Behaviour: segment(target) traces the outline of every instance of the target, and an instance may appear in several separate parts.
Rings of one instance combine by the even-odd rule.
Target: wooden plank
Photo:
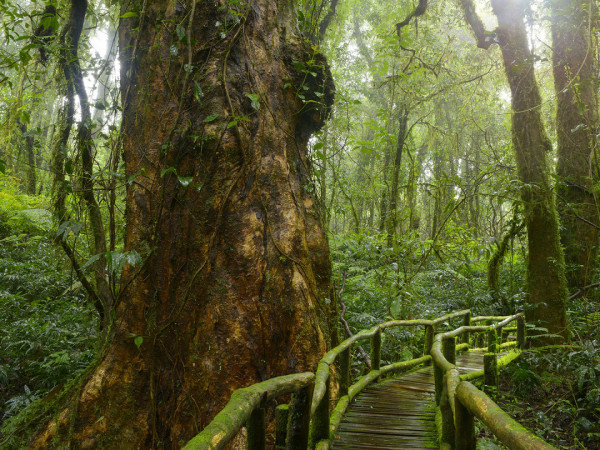
[[[435,425],[433,408],[434,392],[434,382],[432,366],[419,371],[385,380],[367,388],[351,403],[338,429],[331,448],[353,450],[363,449],[367,450],[417,448],[438,448],[434,441]],[[483,352],[469,352],[460,354],[457,359],[457,365],[461,374],[483,369]]]

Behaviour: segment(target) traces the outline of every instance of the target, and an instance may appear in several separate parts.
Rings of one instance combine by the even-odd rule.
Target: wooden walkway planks
[[[359,394],[350,405],[338,429],[332,448],[353,450],[358,449],[373,450],[415,448],[425,449],[438,447],[435,437],[434,402],[434,387],[433,370],[431,366],[418,371],[383,381],[367,388]],[[483,352],[468,352],[458,356],[457,361],[461,374],[483,369]]]

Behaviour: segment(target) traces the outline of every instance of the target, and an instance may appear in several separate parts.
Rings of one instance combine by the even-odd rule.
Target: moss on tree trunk
[[[503,1],[492,0],[492,7],[498,19],[497,35],[503,56],[505,70],[512,94],[512,139],[516,155],[519,177],[522,183],[521,192],[528,235],[529,254],[527,272],[530,307],[527,312],[527,322],[538,322],[552,333],[566,337],[566,303],[567,294],[563,251],[560,244],[558,220],[546,153],[551,150],[551,144],[545,132],[540,113],[541,99],[534,73],[534,58],[529,49],[524,22],[526,4],[524,0]]]
[[[585,286],[590,283],[597,253],[598,239],[598,210],[592,190],[593,179],[598,177],[592,161],[594,150],[597,144],[596,131],[598,120],[598,108],[594,80],[595,74],[594,63],[597,55],[591,25],[597,14],[597,7],[594,2],[587,0],[552,0],[550,4],[552,13],[551,27],[553,46],[552,57],[554,81],[557,102],[556,121],[558,152],[557,173],[560,177],[558,188],[559,200],[558,205],[562,224],[561,235],[568,270],[567,277],[570,285],[575,288]]]
[[[133,2],[122,8],[120,32],[124,157],[128,182],[126,206],[126,251],[137,251],[143,258],[139,265],[126,268],[113,328],[114,334],[99,365],[68,408],[38,435],[33,447],[47,447],[52,440],[71,441],[76,447],[178,448],[204,427],[228,400],[234,389],[283,374],[313,370],[327,346],[329,306],[324,301],[330,289],[329,248],[315,202],[308,191],[310,164],[306,157],[306,141],[321,125],[333,101],[334,89],[327,62],[298,35],[292,3],[269,0],[216,4],[164,0],[151,2]]]

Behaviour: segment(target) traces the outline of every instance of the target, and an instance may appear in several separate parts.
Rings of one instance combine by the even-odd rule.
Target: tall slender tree
[[[552,20],[551,25],[553,45],[552,61],[557,105],[556,114],[556,124],[558,151],[559,201],[559,211],[562,224],[561,236],[568,268],[567,274],[569,283],[572,287],[582,287],[589,284],[597,257],[599,213],[596,200],[592,192],[592,185],[598,174],[593,161],[597,143],[598,106],[596,94],[597,86],[594,67],[597,55],[596,43],[592,42],[593,36],[593,24],[598,14],[596,2],[591,0],[552,0],[550,4]]]
[[[516,156],[518,173],[521,183],[521,196],[528,235],[528,248],[527,277],[530,308],[525,312],[529,321],[536,321],[547,328],[551,333],[567,337],[566,310],[567,289],[563,251],[560,242],[558,218],[547,156],[552,147],[542,121],[540,111],[541,99],[534,71],[535,58],[529,47],[524,20],[528,6],[526,0],[491,0],[492,9],[498,20],[498,27],[492,32],[486,31],[471,0],[461,0],[464,15],[476,37],[478,46],[486,49],[496,42],[500,46],[506,75],[512,96],[512,141]]]

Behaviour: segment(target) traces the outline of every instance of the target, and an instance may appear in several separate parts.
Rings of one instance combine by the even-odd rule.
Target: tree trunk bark
[[[515,149],[519,176],[522,183],[521,193],[528,233],[529,254],[528,267],[529,302],[531,306],[526,313],[528,322],[536,322],[540,325],[548,328],[549,332],[567,337],[565,305],[567,294],[563,252],[560,243],[558,220],[548,167],[547,154],[551,149],[551,144],[545,132],[540,113],[541,99],[534,73],[534,59],[529,49],[524,22],[526,4],[525,0],[492,0],[492,8],[498,19],[497,35],[503,56],[505,70],[512,94],[512,141]]]
[[[140,253],[143,263],[126,269],[111,341],[102,359],[71,405],[38,436],[35,447],[46,447],[57,435],[82,448],[112,447],[127,448],[179,448],[207,424],[223,406],[236,388],[283,374],[313,369],[325,350],[329,308],[324,299],[330,292],[329,248],[315,202],[307,191],[310,167],[305,154],[308,139],[321,125],[333,101],[334,87],[326,61],[297,34],[293,3],[264,0],[231,5],[162,0],[121,10],[120,34],[124,153],[128,184],[126,204],[126,250]]]
[[[598,120],[598,109],[594,79],[595,46],[590,42],[592,35],[591,24],[596,13],[594,2],[586,0],[551,0],[552,11],[553,69],[557,105],[556,120],[558,148],[558,161],[557,172],[561,181],[558,188],[559,198],[559,211],[562,224],[561,235],[567,266],[567,277],[571,287],[582,287],[589,284],[597,255],[598,229],[581,219],[598,225],[598,212],[594,196],[591,191],[593,180],[592,163],[593,152],[596,145],[596,128]]]
[[[400,109],[398,129],[398,134],[394,162],[392,176],[392,181],[389,205],[387,233],[388,234],[387,241],[388,246],[391,247],[392,243],[398,224],[398,206],[399,184],[400,171],[403,151],[407,136],[407,130],[409,111],[404,105]]]

